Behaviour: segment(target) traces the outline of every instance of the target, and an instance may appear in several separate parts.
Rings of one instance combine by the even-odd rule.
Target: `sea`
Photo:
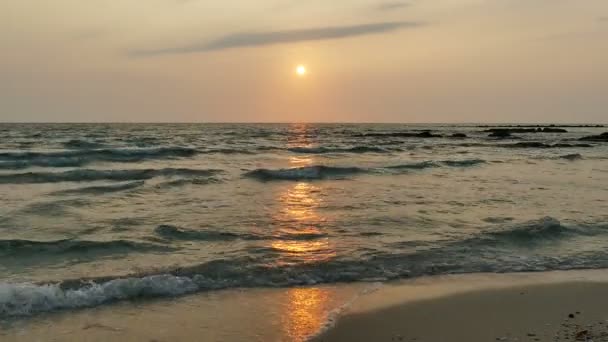
[[[16,324],[27,331],[27,322],[55,314],[65,318],[97,308],[116,308],[149,302],[160,303],[232,293],[231,297],[273,290],[324,289],[350,282],[358,287],[431,275],[521,272],[608,268],[608,142],[580,139],[608,131],[608,127],[564,125],[563,130],[508,125],[392,124],[0,124],[0,321],[5,330]],[[513,134],[491,134],[502,126]]]

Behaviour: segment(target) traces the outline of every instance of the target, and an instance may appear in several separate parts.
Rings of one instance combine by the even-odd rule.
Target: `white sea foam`
[[[85,287],[73,289],[63,289],[57,284],[40,285],[32,284],[0,284],[0,317],[30,315],[35,313],[96,306],[108,302],[140,297],[174,296],[194,292],[200,287],[190,278],[167,275],[155,275],[150,277],[117,279],[100,284],[92,283]]]

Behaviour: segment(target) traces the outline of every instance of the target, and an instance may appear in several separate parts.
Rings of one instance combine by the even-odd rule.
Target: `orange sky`
[[[0,4],[0,121],[145,121],[284,122],[288,121],[395,122],[608,122],[608,0],[467,0],[353,1],[233,0],[217,1],[195,0],[96,0],[3,0]],[[297,64],[307,65],[307,77],[297,77],[294,71]]]

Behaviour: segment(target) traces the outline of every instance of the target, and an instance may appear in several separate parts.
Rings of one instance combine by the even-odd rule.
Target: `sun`
[[[298,65],[295,70],[297,75],[299,76],[303,76],[307,74],[307,70],[305,66],[303,65]]]

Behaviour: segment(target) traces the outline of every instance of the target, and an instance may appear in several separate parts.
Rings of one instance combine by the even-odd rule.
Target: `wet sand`
[[[419,342],[464,341],[468,342],[509,341],[608,341],[608,284],[605,271],[579,271],[530,274],[454,276],[430,278],[388,286],[362,299],[328,331],[313,341],[317,342],[358,341],[415,341]]]

